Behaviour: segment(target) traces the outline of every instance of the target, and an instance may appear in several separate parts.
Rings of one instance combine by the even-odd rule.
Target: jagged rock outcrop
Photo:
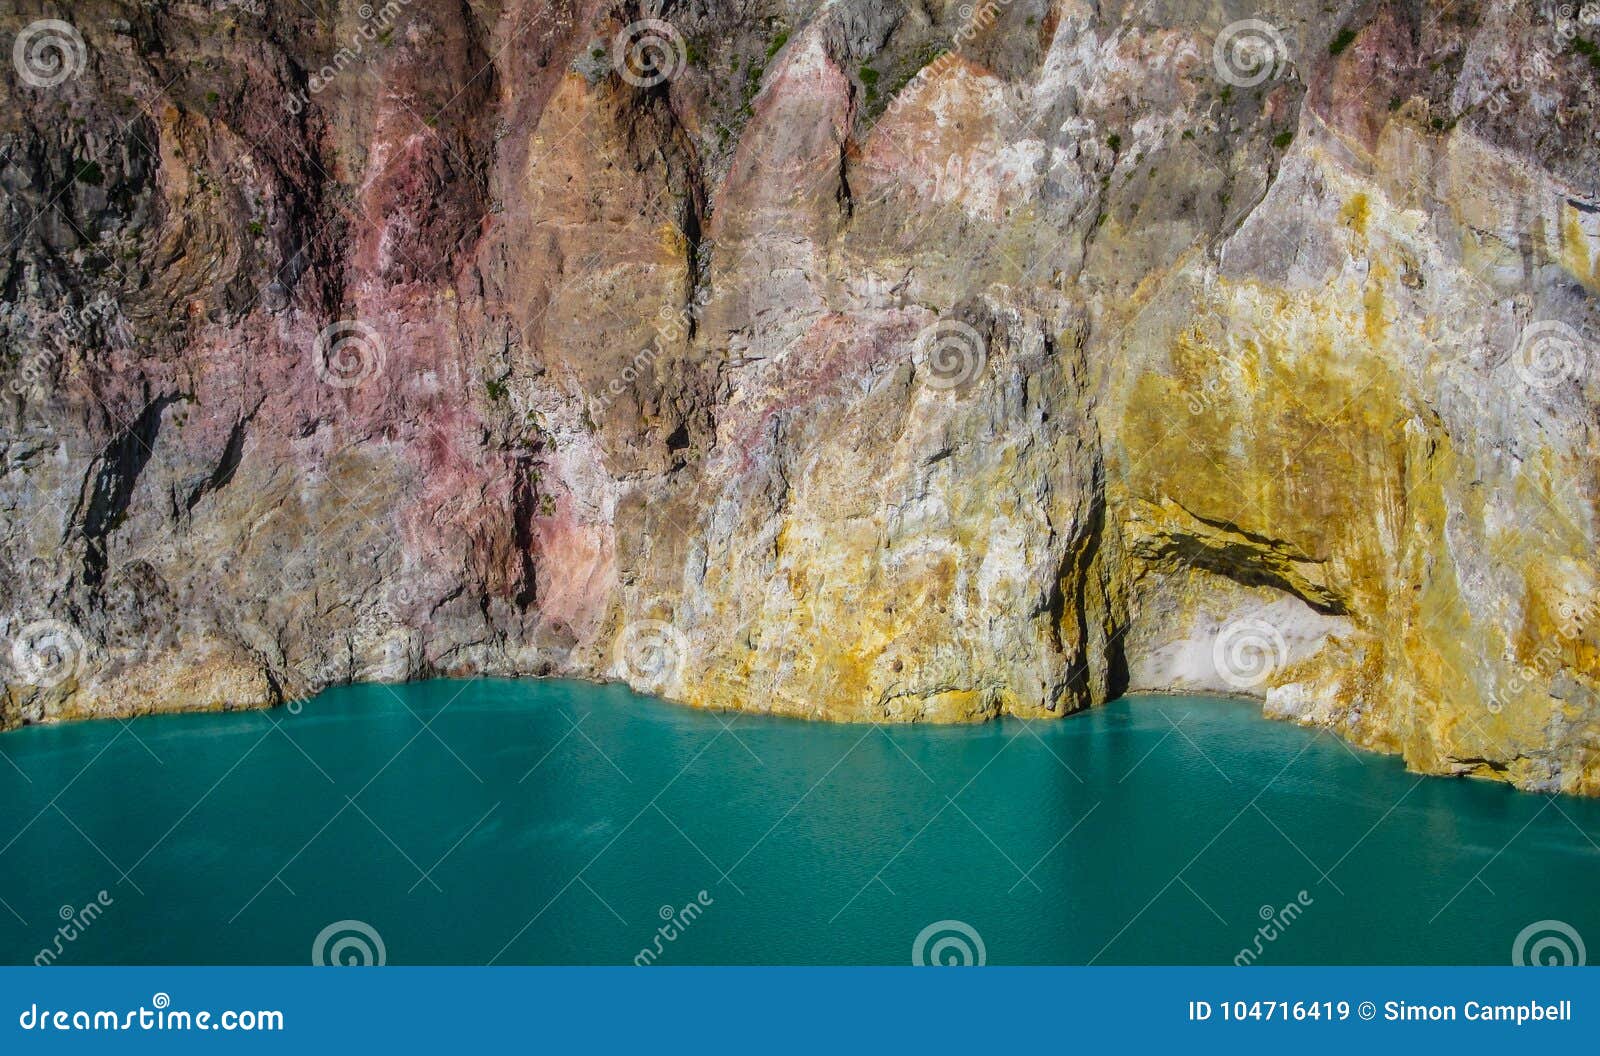
[[[0,81],[0,383],[0,576],[6,581],[3,722],[272,704],[336,682],[479,673],[613,677],[691,704],[860,721],[1063,715],[1130,689],[1240,692],[1431,772],[1493,775],[1531,789],[1600,793],[1593,345],[1600,263],[1595,86],[1600,10],[1418,0],[1278,4],[1023,0],[990,3],[456,0],[291,4],[82,1],[0,14],[14,60]]]

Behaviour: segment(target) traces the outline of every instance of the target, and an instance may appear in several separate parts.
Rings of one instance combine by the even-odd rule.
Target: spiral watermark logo
[[[1557,603],[1556,607],[1557,625],[1563,637],[1570,639],[1578,638],[1585,628],[1595,617],[1599,603],[1592,601],[1580,601],[1564,600]]]
[[[1574,328],[1560,321],[1548,320],[1531,324],[1520,334],[1514,364],[1518,377],[1532,389],[1548,390],[1566,381],[1579,379],[1583,375],[1586,358],[1582,338]]]
[[[1255,617],[1233,621],[1219,632],[1213,644],[1213,661],[1216,672],[1228,685],[1241,690],[1251,689],[1265,683],[1287,660],[1287,646],[1281,632],[1269,622]]]
[[[1580,6],[1570,3],[1555,5],[1546,5],[1545,16],[1553,22],[1553,36],[1557,45],[1564,49],[1569,48],[1583,29],[1600,25],[1600,4],[1585,3]]]
[[[957,920],[941,920],[928,925],[916,937],[912,951],[911,963],[915,966],[982,966],[986,964],[986,948],[977,930],[967,923]]]
[[[30,623],[21,628],[13,639],[11,654],[12,665],[19,679],[25,684],[41,688],[52,688],[75,677],[81,669],[86,656],[86,643],[77,629],[63,622],[49,619]]]
[[[649,88],[674,78],[684,69],[688,61],[687,47],[681,35],[670,23],[657,19],[646,19],[629,24],[619,32],[613,42],[613,66],[625,82],[640,88]]]
[[[688,644],[685,635],[670,623],[658,620],[642,620],[630,623],[623,628],[617,640],[615,654],[616,666],[622,677],[631,684],[659,692],[675,684],[681,675],[688,655]]]
[[[957,319],[944,319],[923,329],[916,338],[917,352],[926,365],[926,384],[931,388],[943,391],[955,391],[971,384],[982,374],[987,360],[986,342],[974,327]]]
[[[315,939],[311,954],[311,964],[317,966],[382,966],[386,964],[386,948],[380,935],[371,925],[359,920],[348,919],[335,922],[324,928]]]
[[[18,34],[13,44],[13,61],[19,77],[24,83],[37,88],[51,88],[79,75],[87,65],[87,50],[82,35],[70,24],[62,20],[46,19],[32,22]]]
[[[1559,920],[1547,919],[1530,924],[1517,935],[1512,948],[1511,964],[1519,966],[1584,966],[1586,962],[1586,950],[1582,937],[1571,925]]]
[[[658,909],[658,916],[664,923],[657,929],[651,944],[642,948],[633,960],[634,966],[643,967],[655,964],[666,951],[666,945],[675,942],[703,914],[704,910],[714,904],[715,899],[702,889],[693,899],[680,908],[665,903]]]
[[[1242,88],[1252,87],[1278,75],[1289,60],[1289,46],[1281,30],[1260,19],[1245,19],[1226,26],[1213,43],[1213,60],[1218,77],[1229,85]]]
[[[381,606],[383,611],[397,622],[406,622],[411,616],[418,602],[418,590],[411,582],[397,582],[389,586],[384,592]]]
[[[337,321],[325,328],[318,334],[313,347],[313,364],[319,380],[335,388],[352,388],[381,373],[385,365],[386,353],[383,342],[375,329],[361,319]]]
[[[54,934],[50,943],[40,949],[33,959],[33,965],[40,967],[55,964],[78,938],[103,915],[105,909],[110,907],[115,900],[107,891],[102,890],[80,909],[66,903],[59,907],[58,916],[63,923]]]
[[[1241,948],[1232,961],[1234,965],[1242,967],[1257,963],[1269,945],[1275,942],[1314,902],[1314,898],[1305,890],[1300,890],[1294,899],[1279,907],[1269,904],[1260,905],[1257,916],[1263,923],[1253,935],[1251,944]]]

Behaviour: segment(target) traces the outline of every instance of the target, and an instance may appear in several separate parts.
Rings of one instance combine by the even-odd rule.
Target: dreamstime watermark
[[[981,5],[962,4],[957,10],[963,22],[953,36],[951,45],[916,72],[890,103],[886,112],[895,114],[937,77],[941,75],[956,63],[961,52],[979,34],[994,24],[1005,9],[1009,8],[1013,0],[985,0]]]
[[[702,288],[687,303],[680,306],[663,305],[658,309],[653,340],[635,354],[616,376],[612,377],[597,400],[597,410],[608,408],[665,355],[669,345],[688,340],[696,331],[700,317],[714,298],[709,288]]]
[[[1489,113],[1499,115],[1509,109],[1515,97],[1530,93],[1541,83],[1552,83],[1557,75],[1557,54],[1572,47],[1581,30],[1600,26],[1600,4],[1588,3],[1582,5],[1546,3],[1540,13],[1550,23],[1553,48],[1536,42],[1531,51],[1520,59],[1498,86],[1482,101]]]
[[[388,584],[379,603],[380,610],[397,623],[408,624],[419,599],[419,591],[411,581],[399,581]]]
[[[1243,967],[1256,963],[1264,952],[1267,945],[1276,941],[1315,901],[1305,890],[1300,890],[1292,901],[1279,908],[1264,903],[1259,909],[1258,916],[1264,923],[1257,929],[1252,945],[1240,949],[1233,959],[1234,966]]]
[[[361,23],[345,45],[341,46],[319,70],[309,76],[304,90],[292,93],[283,105],[290,114],[297,115],[309,104],[311,97],[318,94],[342,72],[358,62],[364,61],[374,44],[386,44],[400,13],[411,4],[413,0],[390,0],[379,6],[364,2],[357,10]]]
[[[1561,663],[1561,653],[1559,649],[1547,642],[1542,642],[1525,662],[1516,665],[1505,685],[1496,689],[1491,695],[1486,708],[1492,714],[1500,714],[1510,702],[1525,692],[1543,683]]]
[[[1594,602],[1578,602],[1562,601],[1556,605],[1558,642],[1543,640],[1524,661],[1518,662],[1515,657],[1507,657],[1514,665],[1510,678],[1492,694],[1486,708],[1492,714],[1499,714],[1513,700],[1528,690],[1547,683],[1549,679],[1562,665],[1564,651],[1563,647],[1579,640],[1585,628],[1595,617],[1598,605]]]
[[[1244,310],[1242,314],[1235,310],[1222,320],[1230,347],[1237,352],[1243,343],[1253,340],[1259,346],[1266,344],[1290,345],[1303,343],[1309,338],[1303,318],[1293,310],[1291,301],[1278,299],[1248,284],[1239,290],[1237,300]],[[1239,331],[1242,322],[1244,333]]]
[[[51,328],[52,336],[58,344],[64,342],[80,344],[88,340],[95,330],[110,330],[114,336],[127,338],[127,325],[117,301],[107,292],[102,292],[80,308],[64,307]]]
[[[1221,373],[1210,374],[1196,387],[1190,387],[1185,397],[1185,405],[1189,415],[1198,417],[1214,411],[1224,403],[1235,400],[1235,387],[1227,376]],[[1233,372],[1234,380],[1247,384],[1248,376],[1244,368],[1229,355],[1217,356],[1217,361]]]
[[[630,24],[618,32],[612,44],[612,64],[623,80],[637,88],[650,88],[677,77],[688,65],[688,49],[683,37],[673,25],[660,19],[644,19]]]
[[[947,919],[928,924],[914,939],[910,963],[915,966],[984,966],[987,959],[986,948],[981,936],[975,928],[961,920]]]
[[[1568,923],[1551,918],[1532,923],[1521,930],[1514,940],[1511,956],[1511,964],[1519,966],[1586,966],[1586,949],[1581,935]]]
[[[52,619],[42,619],[25,624],[13,635],[10,656],[12,669],[20,682],[33,687],[48,689],[73,679],[80,673],[87,657],[87,646],[83,635],[74,627],[64,622]]]
[[[1552,24],[1552,35],[1558,47],[1567,48],[1579,35],[1581,30],[1600,26],[1600,3],[1585,3],[1580,6],[1569,3],[1558,4],[1546,3],[1543,14]]]
[[[15,37],[12,54],[14,66],[22,82],[36,88],[52,88],[80,75],[87,65],[87,49],[83,37],[75,27],[67,22],[54,19],[42,19],[30,23]]]
[[[674,943],[703,913],[704,909],[712,905],[715,899],[702,889],[693,900],[678,908],[665,904],[660,907],[658,915],[664,923],[657,929],[651,946],[642,947],[632,961],[635,966],[644,967],[656,963],[665,951],[664,943]]]
[[[1280,75],[1291,61],[1290,44],[1284,30],[1260,19],[1252,18],[1233,22],[1224,28],[1213,43],[1213,63],[1218,77],[1229,85],[1241,88],[1253,87]]]
[[[900,283],[868,270],[862,270],[854,273],[848,273],[839,277],[840,288],[853,299],[869,307],[877,307],[890,304],[895,298]]]
[[[919,171],[912,184],[920,196],[935,202],[959,201],[965,207],[974,211],[991,214],[1000,208],[1000,188],[1005,175],[1004,167],[996,158],[986,155],[965,159],[958,155],[951,155],[942,166],[935,165],[931,171]]]
[[[661,620],[647,619],[628,623],[622,629],[615,644],[615,671],[630,684],[656,693],[673,687],[681,678],[688,656],[688,644],[686,636],[672,624]]]
[[[1232,688],[1248,691],[1265,683],[1287,660],[1287,644],[1278,628],[1266,620],[1251,617],[1233,621],[1220,631],[1213,642],[1212,657],[1216,673]]]
[[[347,919],[329,924],[317,935],[312,947],[310,963],[315,966],[382,966],[386,964],[386,948],[382,938],[375,928],[361,920]]]
[[[92,901],[77,910],[69,904],[61,905],[58,914],[63,923],[57,930],[52,944],[41,948],[33,959],[33,965],[40,967],[54,964],[63,954],[67,945],[73,943],[103,914],[103,910],[111,906],[115,900],[104,890],[100,890]]]
[[[1555,77],[1555,61],[1552,53],[1540,45],[1514,68],[1502,84],[1498,85],[1484,100],[1484,106],[1491,114],[1500,115],[1511,107],[1515,97],[1524,95],[1533,89],[1538,82],[1550,82]]]
[[[43,323],[29,317],[27,340],[30,346],[21,360],[17,375],[9,381],[9,390],[19,395],[40,397],[69,350],[85,348],[97,332],[126,343],[129,339],[127,326],[116,300],[108,293],[103,292],[80,308],[67,306]]]
[[[1581,380],[1586,370],[1587,356],[1582,337],[1572,326],[1557,320],[1545,320],[1530,324],[1520,333],[1514,357],[1514,369],[1521,380],[1530,388],[1542,391],[1550,390],[1565,382]]]
[[[915,341],[916,357],[925,369],[925,385],[941,391],[956,391],[972,384],[982,373],[987,361],[987,346],[983,338],[974,327],[958,319],[947,318],[930,325],[919,333]]]
[[[17,1023],[24,1032],[37,1030],[114,1032],[137,1031],[283,1031],[284,1017],[282,1010],[171,1010],[171,997],[165,992],[157,992],[150,998],[150,1005],[129,1009],[40,1009],[36,1002],[21,1011]]]
[[[1198,417],[1216,410],[1226,400],[1231,398],[1231,389],[1222,376],[1213,374],[1206,377],[1198,387],[1188,387],[1185,397],[1185,405],[1189,415]]]
[[[319,380],[333,388],[351,388],[381,374],[385,366],[386,354],[384,343],[374,327],[362,320],[348,319],[330,324],[317,335],[312,348],[313,365]]]
[[[641,377],[650,370],[663,353],[663,347],[659,339],[641,348],[618,373],[610,379],[605,389],[597,399],[597,409],[602,410],[607,409]]]
[[[917,175],[911,185],[917,193],[936,202],[961,202],[962,208],[994,218],[1000,208],[1000,190],[1006,169],[988,155],[964,159],[955,154],[929,166],[923,149],[917,149]],[[950,40],[950,45],[915,73],[891,100],[885,115],[896,115],[931,83],[960,61],[962,51],[974,37],[990,27],[1011,4],[1011,0],[985,0],[978,7],[965,3],[956,10],[963,22]]]
[[[1600,600],[1588,600],[1576,603],[1567,601],[1558,602],[1556,608],[1558,632],[1566,639],[1575,640],[1582,634],[1584,629],[1595,617],[1600,607]]]

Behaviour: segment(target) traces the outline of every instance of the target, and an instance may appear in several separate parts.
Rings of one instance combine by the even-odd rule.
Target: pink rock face
[[[711,239],[730,242],[777,235],[827,242],[840,224],[840,186],[854,114],[851,84],[827,52],[820,25],[791,40],[778,53],[760,92],[753,100],[753,112],[740,137],[722,191],[723,200],[736,208],[718,209],[707,231]]]
[[[1210,4],[1140,5],[1053,0],[921,7],[892,3],[651,5],[393,0],[319,20],[283,5],[156,5],[90,0],[72,7],[65,68],[11,65],[0,82],[0,382],[0,574],[8,584],[0,723],[270,704],[344,681],[487,675],[610,677],[688,703],[873,722],[1061,715],[1131,688],[1240,692],[1429,769],[1589,793],[1600,788],[1595,549],[1594,386],[1580,362],[1600,329],[1591,24],[1506,5],[1373,3],[1339,24],[1318,3],[1225,23]],[[1271,664],[1258,682],[1226,670],[1229,635],[1266,624]],[[35,20],[7,13],[0,31],[9,42]]]

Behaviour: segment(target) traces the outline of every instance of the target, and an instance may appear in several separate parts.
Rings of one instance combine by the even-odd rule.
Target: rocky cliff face
[[[0,384],[0,576],[6,584],[3,722],[273,704],[336,682],[477,673],[615,677],[682,702],[823,718],[886,721],[1059,716],[1130,689],[1240,692],[1431,772],[1493,775],[1532,789],[1600,793],[1594,337],[1600,330],[1600,124],[1594,112],[1600,9],[1436,0],[1208,2],[1109,0],[667,0],[663,3],[430,0],[16,3],[0,16],[13,57],[0,82]]]

